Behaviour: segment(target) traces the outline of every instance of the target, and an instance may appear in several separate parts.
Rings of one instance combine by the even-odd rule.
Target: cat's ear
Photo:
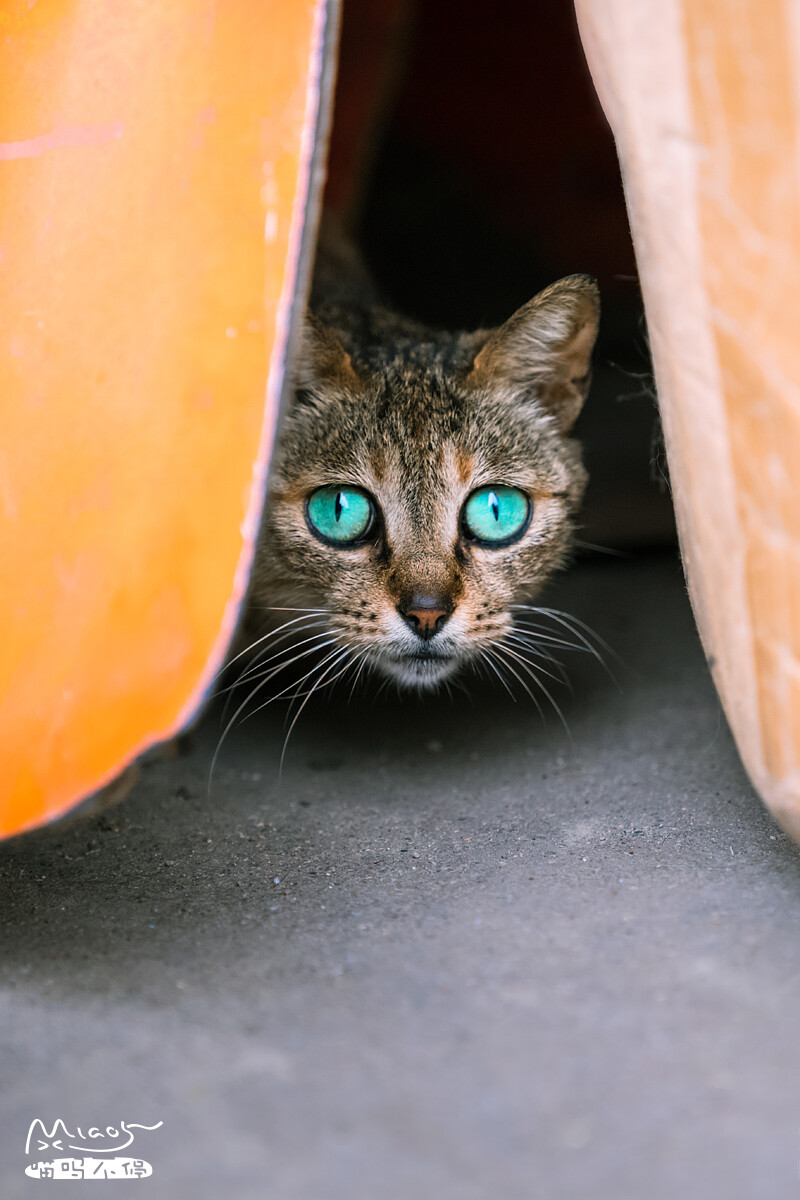
[[[313,393],[332,388],[351,390],[363,386],[352,365],[351,359],[334,331],[312,314],[307,313],[296,358],[294,376],[296,388]]]
[[[590,360],[597,334],[600,308],[598,288],[594,280],[587,275],[571,275],[551,285],[514,313],[506,323],[488,336],[475,357],[467,382],[476,386],[504,383],[516,389],[534,394],[539,402],[553,414],[562,433],[567,433],[575,422],[588,392],[590,380]]]

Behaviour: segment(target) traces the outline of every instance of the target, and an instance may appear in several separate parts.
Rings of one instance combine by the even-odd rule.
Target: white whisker
[[[480,652],[481,658],[495,673],[512,699],[516,702],[516,698],[513,692],[504,676],[498,668],[491,650],[486,647],[482,647]]]
[[[515,623],[514,627],[517,631],[527,633],[535,637],[538,643],[543,646],[547,645],[563,649],[585,653],[589,652],[584,644],[568,641],[562,637],[558,637],[547,631],[548,627],[538,622],[534,622],[526,617],[515,616]]]
[[[252,690],[230,719],[220,737],[211,762],[209,772],[208,791],[210,795],[211,784],[216,763],[223,744],[231,729],[242,712],[258,693],[270,682],[272,678],[292,662],[296,661],[318,651],[321,647],[312,647],[302,652],[289,662],[280,664],[277,668],[273,668]],[[257,708],[254,712],[259,711],[284,695],[289,691],[293,684],[289,684],[284,688],[275,694]],[[339,639],[339,635],[334,635],[330,644]]]
[[[289,697],[289,705],[285,718],[285,724],[289,722],[292,714],[292,706],[299,700],[308,695],[303,689],[313,678],[314,674],[326,666],[335,657],[340,654],[343,648],[339,645],[330,650],[320,661],[313,664],[297,683],[295,689]]]
[[[493,648],[490,652],[496,660],[509,670],[514,677],[518,681],[535,705],[541,717],[544,721],[544,715],[538,700],[526,683],[515,669],[513,665],[506,660],[501,651],[500,643],[493,643]]]
[[[234,663],[244,656],[251,653],[256,647],[261,645],[276,636],[284,630],[300,621],[310,621],[310,615],[304,615],[298,617],[293,620],[286,621],[275,629],[270,631],[250,644],[227,661],[225,665],[217,675],[221,675]]]
[[[515,637],[513,631],[505,634],[504,644],[512,643],[517,649],[517,653],[524,658],[528,655],[532,655],[537,658],[542,658],[559,673],[554,675],[553,671],[537,665],[536,669],[549,678],[561,683],[572,690],[571,683],[564,667],[552,655],[533,646],[521,638]]]
[[[268,674],[270,679],[301,658],[324,648],[328,643],[324,642],[288,659],[284,659],[271,669],[268,664],[281,655],[292,652],[301,646],[321,638],[331,637],[332,631],[328,629],[286,647],[268,659],[254,664],[249,668],[228,687],[220,690],[220,694],[228,693],[220,718],[220,724],[224,721],[235,691],[240,687],[256,679],[262,678]],[[334,638],[340,636],[333,633]]]
[[[558,623],[579,639],[588,652],[592,654],[601,664],[615,682],[614,676],[595,646],[589,639],[593,637],[606,653],[622,664],[619,657],[609,644],[593,629],[587,624],[575,616],[556,609],[529,605],[513,605],[512,608],[525,610],[548,618]]]
[[[348,698],[348,702],[352,701],[355,691],[368,660],[368,648],[362,649],[354,660],[358,665]]]
[[[562,710],[549,690],[539,677],[539,673],[533,670],[531,664],[527,664],[508,646],[497,647],[497,651],[504,659],[506,655],[512,655],[533,681],[541,690],[550,702],[558,716],[571,742],[572,740],[571,733]],[[537,703],[537,707],[541,714],[541,708]],[[508,663],[509,669],[513,670]]]
[[[327,615],[330,611],[329,609],[319,608],[302,608],[298,606],[275,606],[268,605],[259,607],[265,611],[282,611],[305,613],[315,613],[321,615]]]
[[[228,690],[237,687],[253,678],[257,678],[264,670],[268,669],[270,663],[282,655],[291,653],[304,645],[331,636],[332,631],[329,627],[319,632],[286,646],[265,659],[261,657],[254,661]]]
[[[326,677],[344,659],[349,659],[351,654],[349,648],[345,647],[330,665],[326,671],[317,679],[308,692],[293,719],[286,734],[280,760],[278,773],[280,778],[282,772],[287,746],[292,733],[303,710],[316,690],[320,688]],[[351,665],[348,660],[341,671],[328,680],[327,686],[331,686]]]

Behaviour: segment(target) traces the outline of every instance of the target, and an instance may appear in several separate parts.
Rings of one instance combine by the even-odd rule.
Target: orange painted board
[[[284,0],[107,4],[98,0],[42,0],[34,5],[0,3],[0,625],[0,837],[54,818],[111,780],[147,747],[176,733],[196,712],[225,656],[245,592],[281,394],[292,312],[297,308],[303,227],[316,205],[314,154],[324,137],[328,95],[320,80],[331,53],[335,10],[324,0]]]

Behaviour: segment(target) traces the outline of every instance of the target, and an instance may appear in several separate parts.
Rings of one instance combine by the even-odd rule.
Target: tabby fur
[[[322,247],[295,373],[295,396],[284,419],[273,462],[268,504],[253,574],[250,627],[254,639],[296,616],[297,641],[320,623],[319,643],[338,672],[358,663],[396,681],[402,688],[433,689],[504,639],[514,627],[514,605],[530,602],[570,554],[575,520],[587,480],[578,444],[569,434],[588,391],[591,355],[599,319],[598,287],[587,275],[572,275],[543,290],[498,329],[453,334],[431,330],[391,311],[376,294],[354,254],[346,247]],[[306,513],[307,498],[317,487],[355,485],[373,498],[381,518],[375,536],[362,545],[342,548],[323,543],[311,532]],[[533,515],[524,537],[500,550],[479,545],[464,535],[461,510],[476,487],[503,484],[521,489],[532,499]],[[420,596],[441,605],[448,619],[434,636],[422,641],[403,616]]]

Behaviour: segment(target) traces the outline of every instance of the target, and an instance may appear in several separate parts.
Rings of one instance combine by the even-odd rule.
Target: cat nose
[[[408,626],[424,641],[430,640],[444,625],[449,618],[452,610],[446,606],[442,598],[417,594],[412,597],[409,607],[398,606],[398,610]]]

